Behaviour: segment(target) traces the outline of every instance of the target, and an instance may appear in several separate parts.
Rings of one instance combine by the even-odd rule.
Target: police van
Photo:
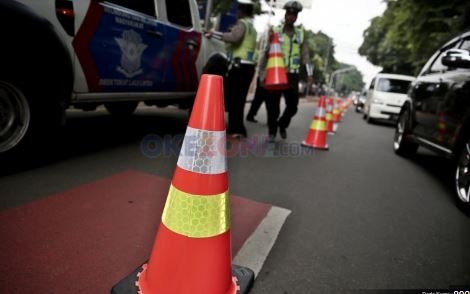
[[[55,0],[1,0],[0,5],[0,126],[0,155],[20,149],[33,141],[44,137],[65,122],[65,109],[72,107],[84,110],[92,110],[103,104],[112,115],[128,115],[133,113],[140,101],[157,106],[178,105],[183,108],[191,106],[202,72],[223,74],[226,62],[222,41],[204,36],[197,2],[193,0]]]

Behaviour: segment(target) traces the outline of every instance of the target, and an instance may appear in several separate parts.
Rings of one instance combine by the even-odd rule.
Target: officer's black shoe
[[[280,131],[280,135],[282,139],[286,139],[287,137],[286,129],[281,127],[280,126],[279,133]]]
[[[246,120],[253,123],[258,123],[258,121],[252,116],[248,116],[247,115]]]

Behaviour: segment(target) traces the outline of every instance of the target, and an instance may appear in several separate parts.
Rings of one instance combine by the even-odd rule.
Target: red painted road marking
[[[53,196],[8,210],[0,212],[0,258],[2,265],[0,269],[0,293],[108,293],[112,286],[146,260],[149,255],[170,183],[167,179],[135,171],[127,171]],[[238,197],[232,195],[231,200],[232,228],[232,253],[235,257],[242,246],[271,210],[272,206]]]

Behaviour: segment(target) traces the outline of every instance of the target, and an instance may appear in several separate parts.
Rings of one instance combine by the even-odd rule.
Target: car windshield
[[[406,94],[411,81],[394,79],[385,78],[381,78],[378,83],[377,90],[377,91],[386,92],[405,94]]]

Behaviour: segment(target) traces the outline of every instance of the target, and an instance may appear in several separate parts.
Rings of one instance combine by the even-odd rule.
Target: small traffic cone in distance
[[[334,123],[333,115],[333,111],[334,103],[332,99],[328,99],[327,105],[326,108],[327,109],[326,116],[327,130],[329,134],[335,134]],[[326,97],[323,96],[323,100],[324,98],[326,101]]]
[[[333,108],[332,115],[333,119],[333,133],[337,133],[336,132],[338,128],[339,120],[339,114],[338,110],[336,106],[336,102],[335,98],[331,97],[329,99],[329,103],[331,103]]]
[[[273,33],[270,45],[270,49],[268,55],[264,85],[265,90],[284,90],[288,88],[288,81],[285,66],[283,60],[283,56],[279,39],[279,33]]]
[[[324,150],[328,150],[329,148],[327,144],[327,132],[325,108],[326,100],[326,96],[321,96],[319,102],[317,109],[309,130],[305,139],[301,144],[302,146],[317,149]]]
[[[335,123],[339,123],[341,120],[341,113],[339,105],[339,101],[337,99],[333,98],[331,98],[334,102],[333,119]]]
[[[231,265],[230,214],[228,186],[228,178],[224,146],[226,141],[224,114],[223,89],[223,80],[221,76],[211,75],[203,75],[199,87],[168,195],[158,231],[148,262],[112,288],[112,294],[158,294],[162,293],[177,294],[232,294],[247,293],[254,281],[254,273],[250,269]]]
[[[344,116],[343,99],[339,98],[337,98],[337,106],[339,113],[339,115],[340,123],[343,116]]]

